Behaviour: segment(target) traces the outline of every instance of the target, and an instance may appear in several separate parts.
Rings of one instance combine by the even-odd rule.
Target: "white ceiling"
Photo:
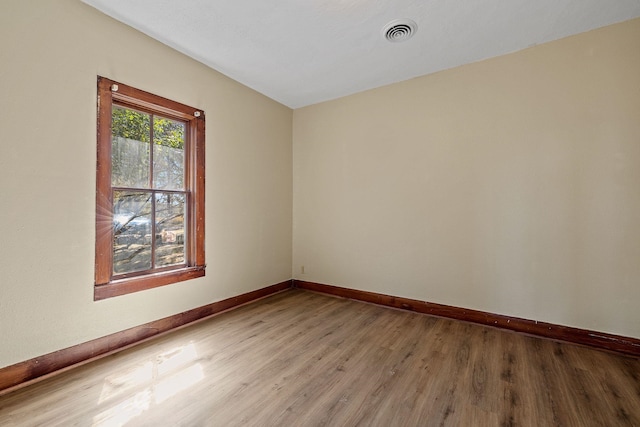
[[[640,16],[640,0],[311,0],[81,0],[109,15],[289,107],[296,108],[519,50],[538,44]],[[385,24],[398,18],[410,18],[419,25],[415,36],[404,43],[389,43],[380,33]]]

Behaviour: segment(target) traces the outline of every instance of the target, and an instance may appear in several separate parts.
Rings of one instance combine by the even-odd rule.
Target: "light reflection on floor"
[[[194,344],[190,343],[159,355],[153,359],[133,368],[118,372],[105,378],[101,394],[98,402],[98,406],[111,405],[93,418],[93,426],[123,426],[152,407],[187,389],[203,379],[204,375],[201,364],[196,362],[198,357]],[[119,402],[117,398],[142,387],[142,389],[129,398]]]

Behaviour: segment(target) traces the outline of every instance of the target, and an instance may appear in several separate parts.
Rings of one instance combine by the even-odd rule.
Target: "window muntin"
[[[204,275],[204,112],[100,77],[98,81],[98,147],[96,241],[96,285],[95,298],[99,299],[163,285]]]
[[[188,123],[181,120],[173,120],[159,115],[142,112],[114,103],[112,108],[111,131],[111,179],[114,221],[113,240],[113,272],[114,278],[124,275],[140,274],[164,267],[185,265],[185,218],[188,193],[185,188],[185,168],[184,155]]]

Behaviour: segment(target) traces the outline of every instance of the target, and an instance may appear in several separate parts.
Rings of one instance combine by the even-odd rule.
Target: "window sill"
[[[111,281],[110,283],[94,286],[94,300],[96,301],[122,295],[188,280],[195,278],[205,276],[205,271],[204,266],[199,266],[195,267],[188,267],[183,269],[146,275],[142,276]]]

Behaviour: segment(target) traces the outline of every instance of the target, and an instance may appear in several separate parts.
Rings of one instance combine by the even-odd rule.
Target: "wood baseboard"
[[[550,339],[572,343],[615,352],[633,356],[640,357],[640,339],[628,337],[525,319],[513,317],[417,300],[322,284],[293,279],[293,287],[376,304],[411,311],[459,320],[500,328]]]
[[[502,315],[399,297],[299,280],[288,280],[280,283],[151,322],[87,342],[5,367],[0,369],[0,396],[19,388],[83,364],[109,355],[201,320],[287,289],[293,287],[395,308],[491,326],[550,339],[573,343],[633,356],[640,357],[640,343],[639,339]]]
[[[67,348],[12,365],[0,369],[0,396],[24,386],[80,365],[109,355],[195,322],[290,288],[292,284],[291,279],[283,282],[174,315]]]

